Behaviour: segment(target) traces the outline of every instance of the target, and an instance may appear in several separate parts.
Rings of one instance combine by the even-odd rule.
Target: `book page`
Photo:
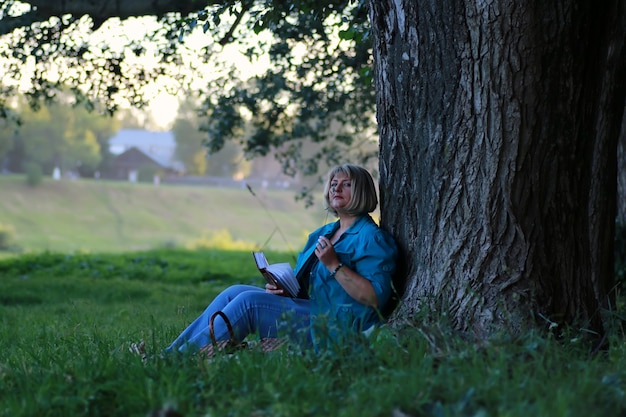
[[[269,265],[267,260],[263,252],[253,252],[253,256],[255,260],[257,267],[259,270],[266,269]]]
[[[294,274],[292,266],[288,263],[283,263],[269,264],[263,252],[253,252],[253,256],[257,267],[268,283],[284,290],[292,297],[296,297],[299,291],[299,283]]]
[[[267,270],[272,274],[285,290],[293,297],[297,296],[299,289],[299,284],[293,272],[292,266],[288,263],[276,263],[268,266]]]
[[[253,252],[253,256],[257,267],[266,281],[268,283],[278,288],[284,288],[272,273],[268,271],[269,264],[263,252]]]

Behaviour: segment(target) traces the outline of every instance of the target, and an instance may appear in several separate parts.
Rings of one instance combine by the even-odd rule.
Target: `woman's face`
[[[343,211],[342,209],[348,205],[352,197],[351,180],[345,173],[338,173],[330,180],[329,197],[330,206],[339,213]]]

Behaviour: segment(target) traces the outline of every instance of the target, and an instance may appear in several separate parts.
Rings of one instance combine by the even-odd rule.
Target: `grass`
[[[416,317],[415,324],[396,328],[384,327],[363,344],[321,353],[290,346],[269,354],[246,350],[208,360],[190,356],[161,359],[158,355],[221,289],[235,283],[264,284],[250,256],[250,248],[265,245],[271,262],[293,261],[307,233],[325,220],[319,209],[304,210],[289,192],[258,192],[256,197],[244,190],[84,181],[45,181],[41,187],[28,188],[21,176],[0,176],[0,225],[15,232],[15,243],[22,251],[2,252],[0,263],[0,416],[144,416],[148,415],[191,416],[353,416],[374,417],[607,416],[626,415],[626,345],[623,335],[613,330],[608,351],[593,357],[578,331],[565,328],[559,340],[538,332],[511,338],[504,335],[480,346],[463,339],[443,322],[428,328]],[[129,343],[143,339],[154,358],[145,364],[128,350]]]
[[[108,254],[70,254],[50,253],[24,254],[0,262],[0,416],[144,416],[169,409],[171,416],[409,416],[418,417],[461,416],[476,417],[499,416],[617,416],[626,414],[626,346],[623,335],[612,333],[609,352],[593,357],[576,330],[559,340],[535,332],[514,339],[503,336],[479,347],[447,329],[444,322],[435,328],[413,325],[399,329],[383,328],[364,345],[348,347],[342,351],[316,353],[291,346],[269,354],[249,350],[217,357],[209,361],[190,356],[161,359],[157,356],[145,364],[127,350],[129,342],[146,339],[150,353],[156,353],[173,339],[220,290],[233,283],[263,284],[248,251],[162,249],[139,252]],[[292,255],[273,251],[268,256],[277,261],[287,260]]]
[[[305,209],[301,202],[296,202],[292,191],[257,190],[254,195],[244,188],[234,189],[211,187],[161,185],[157,187],[151,184],[88,180],[58,181],[47,179],[38,187],[28,187],[23,176],[0,176],[0,224],[14,229],[14,244],[23,251],[88,252],[96,253],[138,251],[161,247],[185,247],[215,243],[216,237],[223,248],[226,244],[289,251],[298,251],[310,232],[325,222],[325,214],[321,206]]]

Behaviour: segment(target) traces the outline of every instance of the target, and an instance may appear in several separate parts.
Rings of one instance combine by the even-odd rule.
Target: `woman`
[[[347,164],[333,168],[329,173],[324,188],[325,209],[339,218],[336,222],[323,226],[311,234],[296,263],[294,271],[302,289],[296,298],[288,297],[283,289],[266,283],[265,289],[247,285],[235,285],[226,289],[215,298],[203,313],[176,338],[166,351],[196,351],[211,343],[208,328],[208,320],[214,312],[221,310],[231,322],[236,338],[241,341],[249,334],[258,333],[260,337],[274,337],[285,332],[293,338],[304,339],[317,345],[339,343],[351,334],[356,334],[371,327],[381,319],[380,312],[391,296],[391,279],[396,267],[397,248],[391,237],[379,228],[369,215],[377,206],[376,190],[371,176],[363,167]],[[220,316],[214,322],[215,339],[229,340],[229,331]]]

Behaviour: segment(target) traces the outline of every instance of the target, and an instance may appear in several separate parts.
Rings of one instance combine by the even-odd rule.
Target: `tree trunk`
[[[381,223],[396,237],[405,259],[406,291],[393,318],[406,319],[425,309],[433,317],[445,316],[459,329],[473,332],[481,338],[504,329],[515,333],[540,323],[575,323],[599,334],[603,334],[602,309],[611,304],[612,260],[616,196],[616,151],[625,98],[624,2],[615,0],[596,5],[570,0],[501,1],[371,0],[370,5],[375,61],[380,150]]]
[[[617,220],[622,226],[626,226],[626,107],[625,105],[620,136],[618,144],[617,158],[618,162],[618,176],[617,180],[618,184],[618,190],[617,194],[618,198],[617,211]]]

